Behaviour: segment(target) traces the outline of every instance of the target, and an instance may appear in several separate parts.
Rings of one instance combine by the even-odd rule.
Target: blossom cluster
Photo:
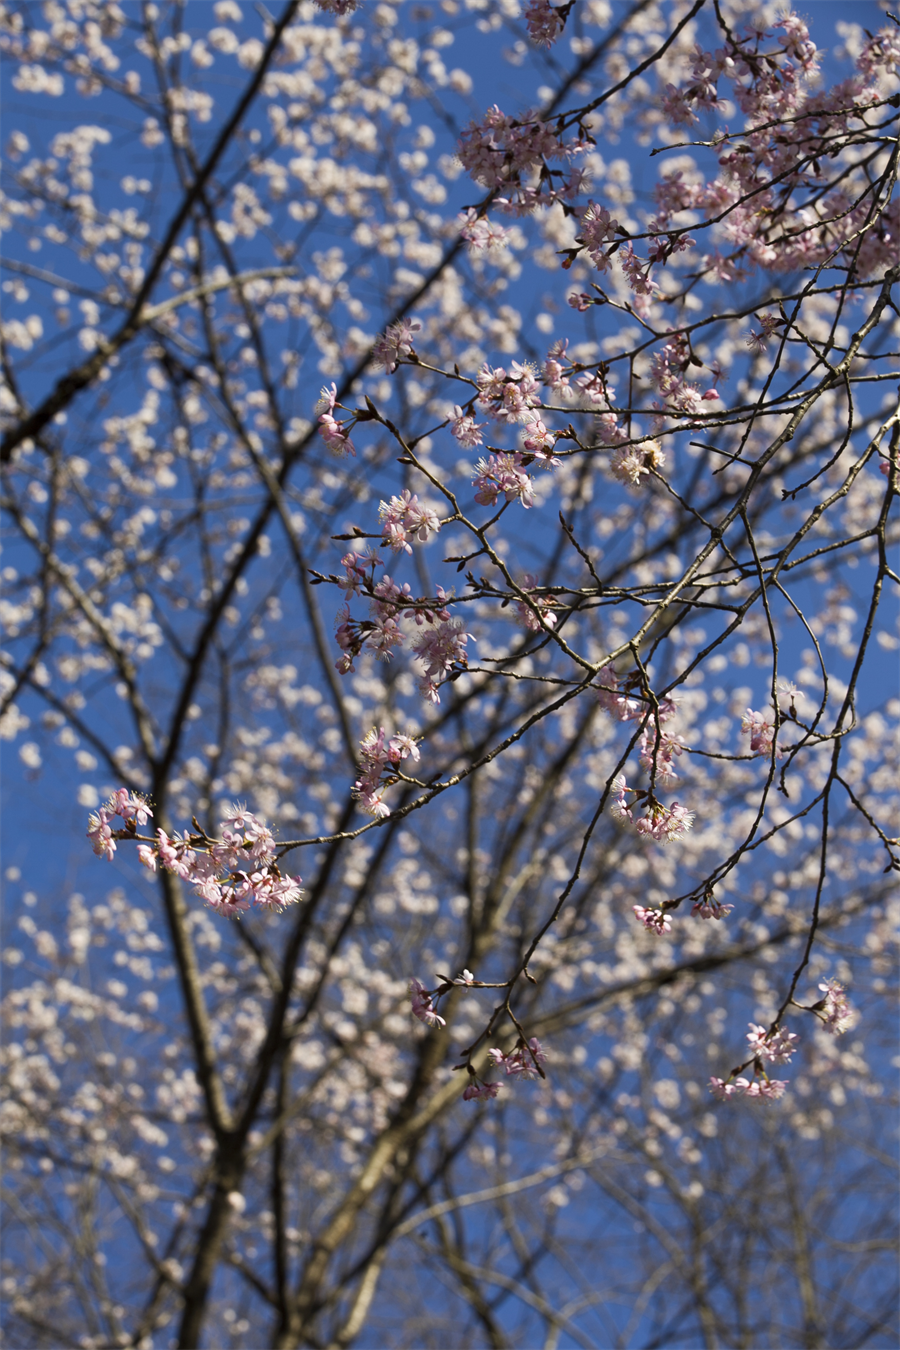
[[[840,1035],[856,1024],[859,1014],[849,1003],[843,985],[832,977],[818,986],[825,996],[813,1008],[817,1013],[827,1029],[834,1035]]]
[[[511,118],[494,105],[485,115],[480,123],[471,123],[460,136],[457,151],[460,161],[476,182],[491,190],[503,189],[506,194],[495,198],[496,204],[502,209],[520,214],[529,213],[541,206],[548,206],[558,200],[570,200],[581,189],[583,173],[577,170],[566,177],[561,171],[550,169],[550,161],[570,159],[585,150],[585,142],[580,140],[564,141],[549,124],[527,113],[520,119]]]
[[[404,319],[390,325],[383,335],[379,337],[373,348],[373,363],[384,369],[386,373],[391,374],[396,370],[402,357],[410,357],[413,353],[413,334],[421,329],[421,322],[412,320]]]
[[[519,121],[493,107],[459,139],[458,156],[475,181],[495,192],[504,188],[510,195],[497,198],[500,208],[524,214],[558,200],[579,217],[580,232],[562,265],[569,268],[582,248],[601,272],[608,271],[616,252],[638,308],[658,291],[650,270],[696,245],[676,218],[681,211],[699,212],[710,222],[723,221],[719,231],[735,248],[729,260],[712,251],[703,260],[715,280],[736,279],[744,260],[781,272],[820,264],[840,251],[854,249],[856,268],[866,276],[891,263],[900,216],[898,199],[883,202],[874,218],[863,178],[856,196],[843,185],[828,192],[818,191],[819,163],[867,137],[866,110],[878,107],[878,81],[896,68],[897,34],[888,28],[868,40],[857,61],[857,74],[828,90],[819,86],[819,55],[802,18],[787,13],[770,33],[752,27],[741,37],[729,32],[725,45],[713,52],[695,47],[688,80],[679,87],[667,81],[659,94],[659,108],[670,126],[689,126],[722,104],[718,82],[727,79],[748,125],[737,145],[727,132],[721,138],[718,177],[710,183],[689,184],[680,168],[665,175],[656,187],[657,214],[649,223],[649,258],[639,257],[625,232],[606,206],[592,200],[583,209],[567,205],[583,186],[580,170],[566,177],[549,164],[585,150],[587,139],[565,141],[564,126],[527,114]],[[562,30],[567,12],[541,0],[531,0],[525,14],[530,36],[537,44],[550,46]],[[750,335],[750,347],[759,351],[774,328],[764,321],[761,330]],[[687,401],[718,398],[715,388],[703,394],[695,387],[684,392]],[[592,302],[587,294],[572,299],[578,309]],[[777,47],[767,45],[777,33]]]
[[[522,588],[533,599],[533,608],[521,600],[516,601],[516,609],[519,619],[528,632],[541,632],[544,628],[555,629],[559,617],[553,612],[556,604],[552,597],[536,595],[539,580],[530,573],[525,575]]]
[[[124,821],[129,833],[133,835],[137,827],[145,825],[154,814],[144,798],[130,794],[126,788],[119,788],[96,813],[90,815],[87,836],[91,841],[94,853],[98,856],[104,856],[111,862],[117,849],[116,839],[123,836],[121,829],[114,833],[113,821],[118,817]]]
[[[440,529],[440,521],[434,509],[420,502],[417,495],[405,490],[398,496],[392,496],[389,502],[382,501],[379,508],[384,544],[396,551],[403,551],[411,555],[412,549],[409,540],[414,539],[420,542],[425,542]]]
[[[388,738],[383,727],[377,730],[373,728],[360,743],[360,776],[354,784],[354,794],[359,801],[363,811],[378,818],[384,818],[391,813],[383,798],[384,789],[396,780],[396,767],[409,757],[417,763],[420,758],[420,753],[414,738],[404,735],[395,735]]]
[[[139,861],[153,873],[160,867],[187,881],[212,910],[224,917],[237,917],[252,906],[260,910],[278,911],[302,899],[302,878],[283,874],[277,865],[274,839],[270,830],[252,813],[237,804],[228,808],[220,824],[220,838],[211,838],[202,833],[170,834],[158,827],[155,840],[138,844]],[[136,827],[144,824],[153,814],[145,801],[121,788],[89,820],[88,834],[95,852],[111,861],[116,849],[116,838],[136,838]],[[125,827],[114,834],[110,823],[118,816],[125,820]]]
[[[320,399],[315,408],[320,412],[319,421],[319,431],[328,449],[338,455],[355,455],[356,451],[350,438],[349,424],[337,420],[334,416],[334,411],[337,404],[337,387],[333,382],[330,387],[322,389]]]
[[[748,708],[742,718],[741,733],[750,736],[750,750],[752,755],[771,755],[775,739],[777,727],[765,714]],[[776,758],[782,758],[782,752],[776,748]]]
[[[712,1076],[709,1083],[709,1090],[717,1100],[728,1100],[733,1097],[742,1096],[774,1100],[782,1097],[788,1085],[787,1081],[770,1079],[765,1076],[750,1080],[743,1076],[737,1076],[733,1079],[725,1080]]]
[[[696,49],[690,81],[680,89],[667,84],[662,107],[673,125],[695,123],[698,111],[714,108],[720,101],[716,84],[724,77],[733,83],[734,97],[748,123],[738,146],[726,135],[719,153],[720,175],[710,184],[688,186],[677,173],[663,180],[656,191],[660,212],[653,224],[658,233],[666,229],[677,210],[700,210],[710,219],[725,216],[724,234],[735,246],[731,269],[744,257],[762,267],[783,271],[819,264],[845,248],[860,252],[855,264],[864,276],[890,265],[900,213],[895,199],[874,220],[863,181],[856,199],[843,187],[802,197],[797,194],[816,185],[819,159],[837,154],[866,132],[865,109],[878,106],[877,80],[896,65],[897,34],[887,30],[869,39],[857,61],[857,74],[827,90],[818,85],[819,57],[804,21],[790,13],[775,24],[780,50],[764,50],[770,35],[755,29],[712,53]],[[760,350],[778,323],[769,316],[749,339],[751,349]]]
[[[614,799],[610,809],[612,817],[620,823],[629,822],[641,837],[663,843],[668,843],[680,840],[693,826],[695,815],[676,801],[669,806],[662,804],[649,792],[629,788],[623,775],[617,775],[612,784]],[[635,800],[631,806],[627,801],[627,794],[633,795]],[[637,814],[640,809],[644,814]]]
[[[399,624],[404,612],[408,613],[419,631],[413,635],[409,645],[424,667],[419,682],[420,692],[433,703],[440,703],[438,686],[453,668],[467,665],[467,642],[470,635],[464,631],[462,621],[452,617],[447,606],[450,596],[438,585],[436,600],[414,597],[408,582],[400,586],[386,573],[378,582],[374,580],[375,569],[384,565],[378,553],[348,553],[342,559],[346,575],[338,583],[347,596],[366,595],[370,603],[370,618],[361,620],[353,619],[347,603],[337,613],[336,640],[343,654],[334,665],[342,675],[353,671],[355,659],[366,646],[385,659],[389,658],[394,647],[403,646],[406,635]],[[417,499],[405,494],[385,506],[385,531],[402,529],[405,536],[414,524],[418,533],[431,531],[438,522],[434,513],[420,506]],[[405,538],[398,545],[403,548]]]

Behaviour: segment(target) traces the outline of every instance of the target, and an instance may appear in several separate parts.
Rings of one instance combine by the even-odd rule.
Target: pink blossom
[[[641,924],[649,931],[661,936],[671,930],[671,917],[661,909],[653,909],[640,906],[633,906],[633,912]]]
[[[564,142],[547,122],[533,119],[527,114],[520,120],[509,117],[495,105],[487,111],[480,123],[471,123],[459,138],[457,154],[464,166],[474,180],[489,189],[505,188],[510,195],[497,197],[495,201],[500,208],[515,212],[530,212],[540,205],[546,205],[572,191],[572,182],[555,186],[548,170],[548,161],[570,158],[585,149],[582,141]],[[546,172],[539,177],[537,187],[522,183],[522,176],[543,168]]]
[[[339,455],[356,455],[356,451],[350,439],[344,423],[339,422],[329,413],[322,413],[319,418],[319,427],[320,433],[328,449]]]
[[[538,1039],[532,1037],[526,1045],[520,1039],[515,1050],[508,1055],[496,1047],[488,1051],[488,1057],[494,1067],[502,1068],[507,1076],[516,1076],[526,1079],[545,1077],[542,1066],[546,1061],[546,1055]]]
[[[769,340],[782,322],[780,316],[766,313],[757,316],[760,326],[760,331],[751,330],[746,337],[746,344],[754,354],[761,354],[767,346]]]
[[[478,400],[480,406],[496,419],[512,423],[523,420],[530,409],[536,405],[537,384],[533,372],[529,367],[513,362],[508,375],[504,367],[492,368],[485,363],[475,379],[479,389]]]
[[[388,738],[384,728],[377,729],[373,728],[360,743],[360,776],[355,782],[353,791],[365,812],[378,818],[384,818],[390,814],[390,810],[383,800],[383,793],[386,787],[396,780],[396,767],[407,758],[412,758],[416,763],[420,757],[418,746],[412,736],[398,735]]]
[[[645,479],[655,472],[659,471],[665,463],[665,455],[657,440],[645,440],[635,445],[619,446],[615,449],[610,459],[610,469],[615,478],[631,488],[639,488]]]
[[[640,745],[641,750],[640,759],[641,765],[650,773],[655,775],[656,781],[667,787],[677,781],[678,775],[674,766],[675,759],[683,753],[686,741],[680,736],[674,736],[664,731],[657,732],[655,723],[648,723],[642,734]]]
[[[529,0],[525,10],[525,17],[529,36],[536,45],[550,47],[556,40],[562,31],[565,23],[565,18],[558,8],[553,7],[548,0]]]
[[[487,460],[483,458],[478,461],[473,484],[476,488],[475,500],[482,505],[493,506],[501,494],[509,502],[519,499],[526,509],[532,506],[535,500],[532,481],[523,467],[522,454],[517,452],[491,454]]]
[[[473,417],[464,413],[461,407],[457,405],[454,409],[454,416],[450,423],[450,432],[464,448],[473,448],[481,445],[484,441],[480,431],[487,424],[476,424]]]
[[[152,872],[156,872],[157,868],[157,853],[151,846],[145,845],[140,845],[137,849],[137,854],[142,865]]]
[[[698,915],[705,920],[711,918],[719,920],[726,917],[735,907],[730,904],[724,904],[716,900],[712,895],[708,893],[703,900],[694,902],[692,909],[692,914]]]
[[[709,1081],[709,1090],[717,1100],[727,1100],[735,1096],[747,1096],[753,1098],[779,1099],[783,1095],[788,1085],[785,1081],[758,1078],[751,1081],[741,1076],[728,1081],[713,1077]]]
[[[423,543],[440,529],[440,522],[435,511],[419,502],[418,496],[404,490],[399,497],[394,495],[389,502],[382,501],[379,510],[385,543],[395,551],[402,550],[411,555],[410,537]]]
[[[445,1019],[439,1016],[432,1005],[432,996],[422,983],[413,977],[409,982],[408,992],[412,1005],[412,1011],[415,1017],[430,1027],[446,1025]]]
[[[143,844],[138,847],[138,856],[143,866],[154,873],[160,867],[177,875],[192,885],[196,894],[225,917],[234,917],[254,903],[258,908],[277,909],[298,902],[302,895],[301,878],[283,875],[275,862],[275,844],[271,831],[252,813],[241,805],[227,806],[219,825],[220,839],[211,839],[203,834],[170,836],[163,828],[157,828],[155,845]],[[113,807],[133,820],[151,814],[145,802],[120,789],[97,816],[92,816],[89,831],[96,852],[104,852],[111,859],[116,842],[103,833],[104,824],[108,831],[109,810]]]
[[[750,735],[750,749],[752,754],[771,755],[776,732],[775,724],[762,713],[748,708],[742,719],[741,733]],[[776,758],[782,758],[782,754],[779,749],[776,753]]]
[[[373,348],[373,362],[390,374],[396,370],[401,358],[413,354],[413,334],[421,329],[421,323],[415,320],[403,319],[390,325],[382,336],[378,338]]]
[[[497,1098],[502,1085],[496,1082],[488,1083],[478,1083],[473,1080],[467,1086],[462,1094],[463,1100],[492,1099]]]
[[[516,600],[515,605],[518,616],[528,632],[539,632],[543,630],[537,615],[529,606],[522,601]],[[535,596],[534,604],[545,627],[554,629],[557,623],[557,615],[553,613],[553,607],[556,603],[550,598],[542,598]],[[533,592],[538,585],[537,578],[530,574],[526,574],[521,588],[527,592]]]
[[[473,251],[497,249],[507,246],[509,238],[509,230],[496,224],[485,216],[479,216],[475,208],[469,208],[463,217],[460,232],[462,238],[466,239]]]
[[[91,841],[94,853],[98,856],[105,856],[108,861],[112,861],[117,846],[109,824],[110,815],[103,807],[97,812],[90,815],[87,836]]]
[[[637,295],[652,296],[656,289],[655,283],[651,281],[649,276],[651,263],[641,259],[634,253],[633,246],[629,243],[621,255],[623,270],[631,288]]]
[[[610,256],[603,248],[604,243],[613,243],[620,228],[618,220],[612,218],[608,210],[591,200],[582,216],[579,228],[579,239],[583,243],[595,265],[602,271],[607,271],[610,266]]]
[[[463,631],[461,619],[452,619],[427,628],[414,640],[413,649],[425,666],[425,671],[419,683],[421,693],[435,703],[439,703],[438,687],[441,680],[456,665],[467,666],[466,644],[469,635]]]
[[[857,1023],[859,1016],[857,1010],[850,1005],[843,986],[834,977],[818,985],[819,990],[823,992],[824,998],[814,1006],[816,1010],[821,1010],[821,1018],[827,1028],[835,1035],[842,1034]]]
[[[789,1062],[794,1051],[798,1036],[779,1027],[770,1033],[765,1027],[750,1023],[750,1031],[747,1035],[750,1050],[758,1058],[775,1063]]]
[[[695,815],[676,801],[668,807],[656,802],[648,803],[647,814],[636,822],[635,826],[638,832],[651,838],[658,842],[668,843],[680,840],[693,826]]]
[[[562,339],[554,343],[548,352],[544,367],[544,383],[557,392],[568,387],[569,381],[564,372],[564,364],[567,360],[568,339]]]

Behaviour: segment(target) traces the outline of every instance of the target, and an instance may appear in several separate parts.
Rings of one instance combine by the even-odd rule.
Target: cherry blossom
[[[529,1079],[544,1078],[543,1065],[546,1061],[546,1055],[538,1038],[532,1038],[525,1042],[520,1038],[514,1050],[508,1053],[496,1048],[488,1050],[488,1058],[494,1068],[502,1068],[507,1076]]]
[[[750,749],[752,754],[768,755],[772,753],[777,727],[765,714],[748,708],[742,719],[741,733],[750,736]],[[783,755],[780,750],[776,748],[776,758],[780,759]]]
[[[440,522],[435,511],[431,508],[420,503],[417,495],[405,490],[400,496],[393,496],[389,502],[382,501],[379,508],[385,544],[395,551],[401,550],[411,555],[410,537],[423,543],[440,529]]]
[[[750,1049],[756,1057],[779,1064],[790,1061],[793,1055],[798,1036],[779,1027],[771,1031],[760,1025],[750,1023],[750,1031],[747,1035]]]
[[[180,834],[157,828],[155,842],[142,843],[137,850],[140,863],[153,873],[160,867],[186,880],[211,909],[225,917],[236,917],[250,908],[279,911],[303,898],[301,877],[283,874],[277,863],[274,836],[260,819],[239,804],[225,808],[216,839],[202,833]],[[89,832],[95,851],[111,860],[116,850],[116,838],[134,837],[136,825],[153,815],[144,799],[130,795],[126,789],[119,789],[97,815],[91,815]],[[117,814],[127,821],[129,828],[113,834],[109,823]]]
[[[386,787],[396,780],[396,767],[409,757],[417,763],[421,756],[415,739],[405,735],[388,736],[383,727],[377,730],[373,728],[360,743],[360,761],[361,773],[354,785],[354,792],[365,812],[378,818],[384,818],[391,813],[383,798],[383,793]]]
[[[413,641],[413,650],[425,668],[419,682],[420,692],[433,703],[440,703],[438,689],[442,680],[454,667],[467,665],[466,643],[470,635],[463,631],[463,621],[457,617],[426,628]]]
[[[719,920],[728,916],[735,907],[731,904],[723,903],[717,900],[713,896],[708,894],[701,900],[695,901],[692,908],[692,914],[698,915],[705,920],[711,918]]]
[[[486,1083],[480,1083],[470,1080],[462,1095],[465,1101],[482,1099],[487,1100],[495,1099],[498,1095],[502,1085],[496,1082]]]
[[[532,480],[523,467],[523,456],[518,452],[510,454],[491,454],[486,461],[483,457],[477,462],[473,485],[478,489],[474,499],[482,505],[494,506],[501,494],[508,503],[518,499],[526,510],[535,504]]]
[[[413,334],[421,330],[421,323],[415,320],[403,319],[391,325],[377,341],[373,349],[373,362],[384,369],[387,374],[391,374],[396,370],[401,358],[410,356],[413,352]]]
[[[554,613],[555,601],[551,598],[545,598],[534,596],[534,609],[521,600],[516,601],[516,610],[519,619],[528,632],[542,632],[542,625],[552,630],[557,626],[558,616]],[[530,574],[526,574],[522,588],[528,592],[534,592],[539,584],[537,578]]]
[[[834,1035],[840,1035],[855,1025],[859,1017],[857,1010],[849,1003],[843,985],[834,978],[831,978],[817,986],[824,996],[814,1007],[827,1029]]]
[[[476,424],[472,416],[464,413],[461,407],[457,405],[454,409],[454,415],[450,423],[450,431],[464,448],[473,448],[483,444],[482,429],[486,424]]]
[[[672,922],[670,917],[664,910],[637,906],[633,906],[633,912],[645,929],[658,935],[663,935],[671,930]]]
[[[413,978],[409,981],[408,992],[412,1005],[413,1015],[429,1027],[446,1026],[446,1021],[435,1011],[432,1001],[432,995],[418,979]]]

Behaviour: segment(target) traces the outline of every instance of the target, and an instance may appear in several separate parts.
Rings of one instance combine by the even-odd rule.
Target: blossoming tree
[[[290,0],[281,8],[51,1],[0,7],[8,112],[2,223],[7,239],[0,343],[6,630],[0,727],[22,766],[13,803],[7,917],[22,934],[5,949],[7,1216],[2,1284],[11,1344],[35,1346],[664,1345],[894,1344],[895,1296],[879,1273],[893,1219],[879,1135],[893,1110],[887,1070],[899,851],[888,590],[897,583],[898,87],[900,24],[874,7],[868,27],[721,0],[389,3]],[[80,851],[77,892],[57,864],[61,843]],[[57,860],[28,845],[35,818],[54,840]]]

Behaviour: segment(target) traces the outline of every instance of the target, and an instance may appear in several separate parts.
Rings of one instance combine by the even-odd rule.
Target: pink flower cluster
[[[409,981],[408,993],[411,1000],[413,1015],[419,1020],[430,1027],[445,1026],[447,1022],[436,1012],[433,1002],[433,996],[418,979],[413,978]]]
[[[524,420],[523,437],[523,448],[530,452],[538,463],[546,468],[557,467],[561,461],[552,454],[558,434],[549,430],[538,413],[533,412],[526,415]]]
[[[748,709],[742,719],[741,734],[750,734],[750,752],[755,755],[771,755],[776,733],[776,728],[773,722],[769,720],[765,714]],[[776,758],[781,759],[783,754],[780,750],[776,750]]]
[[[710,184],[691,188],[670,175],[656,191],[666,216],[655,223],[661,230],[675,210],[700,209],[710,218],[725,217],[723,228],[737,252],[763,267],[781,271],[816,266],[843,249],[858,251],[854,266],[864,276],[890,265],[895,250],[900,211],[896,198],[880,207],[874,218],[864,177],[825,193],[820,190],[818,162],[868,138],[863,111],[877,103],[876,81],[895,67],[899,45],[895,31],[887,29],[870,39],[856,63],[858,74],[827,90],[817,86],[818,53],[801,18],[790,13],[778,22],[780,51],[763,50],[770,35],[755,29],[712,54],[697,48],[690,83],[680,90],[668,84],[662,102],[670,123],[688,125],[696,120],[696,109],[709,109],[718,102],[717,81],[723,77],[733,81],[734,97],[748,122],[737,146],[727,137],[719,155],[720,175]],[[770,335],[765,330],[749,335],[754,350]]]
[[[646,930],[661,936],[671,930],[671,918],[664,910],[656,908],[647,908],[635,905],[633,909],[634,914]]]
[[[578,240],[585,247],[596,267],[603,273],[609,269],[612,255],[611,251],[604,249],[603,245],[613,243],[620,228],[618,221],[611,216],[608,210],[591,200],[582,215]]]
[[[480,251],[503,248],[509,243],[509,231],[490,220],[485,216],[480,216],[474,208],[469,208],[462,217],[460,236],[467,241],[472,251]]]
[[[489,1050],[488,1057],[493,1067],[502,1069],[507,1076],[518,1077],[525,1080],[546,1077],[542,1067],[546,1060],[546,1055],[538,1039],[533,1037],[526,1042],[520,1038],[514,1051],[508,1054],[496,1048]]]
[[[630,822],[640,836],[657,842],[668,843],[679,840],[692,828],[695,816],[676,801],[669,806],[663,805],[647,792],[629,789],[623,776],[619,774],[613,781],[614,800],[610,808],[611,815],[620,823]],[[626,797],[630,793],[636,797],[633,806],[628,805]],[[644,814],[635,818],[639,805],[643,808]]]
[[[709,1090],[717,1100],[727,1100],[737,1096],[745,1096],[751,1098],[778,1099],[782,1097],[788,1085],[787,1081],[770,1079],[764,1076],[750,1080],[741,1076],[726,1081],[716,1077],[710,1077]]]
[[[224,917],[237,917],[253,905],[258,909],[280,911],[287,905],[298,902],[302,896],[301,877],[282,874],[275,860],[274,838],[266,826],[254,815],[240,805],[229,807],[220,825],[220,838],[212,839],[203,834],[170,835],[158,828],[156,844],[139,846],[138,854],[143,865],[155,873],[158,865],[188,881],[209,907]]]
[[[780,316],[768,313],[763,313],[756,316],[761,329],[748,332],[746,339],[746,346],[755,354],[761,354],[766,348],[769,340],[782,323]]]
[[[750,1023],[750,1031],[746,1034],[750,1049],[755,1058],[778,1064],[789,1062],[795,1050],[799,1037],[778,1027],[769,1032],[764,1026]]]
[[[734,905],[722,903],[716,900],[712,894],[706,894],[702,900],[695,901],[692,908],[692,915],[698,915],[705,920],[712,918],[719,920],[726,917],[734,909]]]
[[[662,730],[657,731],[655,723],[651,721],[644,728],[640,744],[640,764],[651,776],[651,780],[668,787],[677,781],[678,775],[675,769],[675,759],[682,754],[685,748],[684,738],[679,735],[672,735]]]
[[[714,387],[702,391],[698,383],[685,380],[686,371],[693,365],[701,364],[694,355],[687,339],[682,333],[674,336],[655,353],[651,362],[651,379],[664,400],[655,404],[661,413],[674,413],[680,417],[698,415],[704,411],[702,404],[719,400],[719,394]]]
[[[628,677],[624,680],[620,680],[612,663],[607,663],[598,672],[599,687],[595,687],[598,702],[602,708],[621,721],[632,721],[647,715],[650,710],[649,702],[635,696],[632,691],[638,677],[636,673]],[[677,714],[678,706],[674,699],[664,698],[659,701],[657,713],[660,727]]]
[[[134,834],[136,827],[145,825],[153,813],[146,801],[141,797],[130,794],[126,788],[119,788],[97,812],[90,815],[87,836],[91,841],[94,853],[111,861],[116,851],[116,838]],[[128,831],[118,830],[114,835],[112,823],[117,817],[125,822]]]
[[[405,638],[399,622],[404,611],[411,615],[417,627],[424,630],[412,640],[412,650],[425,663],[426,672],[420,681],[420,691],[433,702],[440,702],[436,685],[454,664],[465,665],[468,634],[463,632],[461,621],[452,619],[447,604],[450,596],[438,585],[436,600],[413,597],[408,582],[400,587],[387,573],[376,583],[374,579],[375,568],[384,565],[378,553],[356,554],[350,551],[342,560],[346,575],[338,583],[348,596],[366,595],[370,602],[370,618],[362,620],[352,619],[348,603],[337,612],[336,640],[343,653],[335,664],[341,675],[353,671],[355,659],[366,646],[385,659],[389,658],[394,647],[402,646]],[[419,521],[419,530],[432,528],[432,518],[439,524],[433,512],[419,506],[417,499],[405,493],[401,498],[394,498],[386,509],[396,525],[405,517],[409,525]]]
[[[632,489],[638,489],[654,472],[658,473],[665,463],[665,454],[657,440],[649,439],[633,445],[620,445],[615,448],[610,458],[610,471],[616,479]]]
[[[524,420],[526,416],[537,404],[537,384],[532,369],[513,361],[508,375],[504,367],[492,368],[485,362],[475,379],[479,390],[478,401],[481,408],[497,420],[514,423]]]
[[[502,1085],[496,1082],[484,1083],[472,1078],[462,1094],[463,1100],[492,1099],[497,1098]]]
[[[825,995],[814,1008],[829,1031],[835,1035],[842,1034],[857,1023],[859,1014],[849,1003],[843,985],[832,977],[817,987]]]
[[[398,778],[394,771],[401,762],[411,757],[417,763],[421,757],[415,739],[404,735],[395,735],[387,739],[384,727],[377,730],[373,728],[360,743],[360,776],[354,784],[354,794],[359,801],[363,811],[375,817],[384,818],[390,814],[390,810],[383,800],[384,790]]]
[[[457,153],[464,167],[476,182],[491,190],[503,188],[510,190],[510,195],[496,198],[497,205],[506,210],[521,213],[529,213],[539,206],[546,206],[559,199],[568,199],[580,191],[583,175],[579,170],[567,178],[559,171],[550,170],[548,161],[572,158],[586,147],[579,141],[563,142],[548,123],[530,118],[527,114],[520,120],[509,117],[495,105],[484,115],[481,123],[472,123],[460,136]]]
[[[412,645],[416,656],[424,663],[425,669],[419,681],[419,691],[434,704],[441,703],[438,691],[440,681],[456,666],[467,667],[466,645],[470,635],[463,631],[462,619],[448,617],[445,621],[425,628],[415,639]]]
[[[472,481],[476,489],[475,500],[481,505],[494,506],[501,494],[508,503],[519,499],[526,510],[534,504],[535,500],[532,480],[524,467],[523,455],[519,452],[501,453],[489,455],[487,461],[482,457],[476,465],[476,474]]]
[[[379,514],[381,519],[384,543],[395,551],[404,551],[411,555],[410,537],[423,543],[440,529],[440,521],[435,511],[419,502],[418,496],[404,490],[400,496],[391,497],[390,502],[380,502]]]
[[[475,448],[483,443],[481,432],[485,424],[477,424],[472,416],[463,412],[461,406],[457,405],[454,408],[454,415],[450,422],[450,432],[463,448]]]
[[[329,450],[340,455],[349,454],[355,456],[356,452],[350,438],[348,424],[338,421],[334,416],[334,410],[337,405],[337,387],[333,382],[330,388],[322,388],[320,399],[316,406],[317,411],[322,410],[319,419],[319,431]]]
[[[551,5],[549,0],[530,0],[525,10],[525,18],[530,39],[537,45],[551,47],[565,27],[565,16],[570,6],[566,5],[564,11]]]
[[[557,621],[557,615],[552,611],[556,603],[551,597],[539,597],[535,595],[534,602],[536,608],[544,625],[551,629],[555,628]],[[539,632],[543,631],[538,617],[530,607],[522,601],[516,601],[515,605],[519,619],[528,632]],[[538,586],[538,579],[530,574],[526,574],[523,584],[522,589],[529,593],[534,592]]]
[[[226,917],[235,917],[254,904],[258,909],[279,910],[301,899],[301,878],[283,875],[276,864],[273,834],[251,813],[238,806],[232,806],[220,824],[221,837],[213,840],[202,833],[169,836],[164,829],[157,829],[155,843],[141,843],[137,851],[141,863],[155,873],[158,865],[188,881],[210,907]],[[137,827],[144,825],[153,814],[146,802],[121,788],[90,818],[88,833],[95,852],[111,861],[116,849],[116,839],[135,838]],[[125,827],[114,832],[111,823],[117,816],[125,821]]]
[[[382,336],[378,338],[373,347],[373,362],[384,369],[389,375],[395,371],[402,357],[413,354],[413,334],[421,329],[421,322],[404,319],[390,325]]]

